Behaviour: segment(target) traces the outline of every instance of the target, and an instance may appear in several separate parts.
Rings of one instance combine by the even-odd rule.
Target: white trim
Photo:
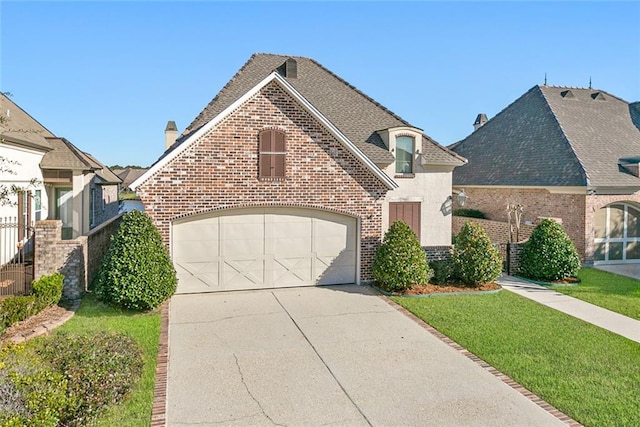
[[[240,106],[255,95],[269,83],[275,80],[284,89],[297,101],[316,119],[336,137],[340,143],[368,168],[377,177],[390,189],[398,188],[398,185],[357,148],[349,139],[308,101],[290,84],[282,77],[278,73],[274,71],[250,90],[190,136],[171,152],[142,175],[131,184],[130,188],[134,190],[152,176],[192,145],[201,137],[207,133]]]
[[[523,189],[530,190],[545,190],[552,194],[572,194],[587,195],[588,188],[586,186],[582,187],[570,186],[521,186],[515,185],[511,186],[507,185],[475,185],[453,184],[453,188],[467,188],[490,189],[498,189],[519,190]]]
[[[623,202],[614,202],[601,208],[606,210],[605,238],[594,238],[594,247],[604,243],[604,250],[605,260],[595,260],[595,252],[594,255],[594,265],[606,264],[633,263],[640,263],[640,259],[635,258],[631,259],[627,259],[627,247],[628,243],[640,243],[640,236],[630,237],[628,235],[628,222],[629,218],[628,209],[631,208],[636,211],[640,211],[637,207]],[[611,233],[611,214],[610,209],[612,205],[619,205],[623,206],[623,222],[622,237],[609,237]],[[620,259],[609,260],[610,243],[618,243],[622,244],[622,258]]]

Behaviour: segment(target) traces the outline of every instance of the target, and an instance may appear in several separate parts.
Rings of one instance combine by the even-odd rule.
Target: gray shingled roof
[[[640,187],[640,179],[620,168],[618,164],[620,158],[640,155],[640,129],[633,105],[603,91],[592,89],[541,86],[534,87],[466,138],[449,148],[468,159],[468,164],[454,171],[453,185],[565,186],[612,187]]]
[[[4,94],[0,93],[0,113],[4,119],[0,126],[0,136],[7,142],[14,143],[41,150],[42,151],[49,151],[51,147],[45,138],[54,136],[52,133],[27,113]]]
[[[206,124],[285,62],[289,57],[297,61],[297,78],[287,78],[288,82],[330,121],[373,162],[380,165],[388,165],[394,161],[394,157],[387,149],[376,131],[399,126],[413,126],[366,95],[312,59],[270,54],[254,54],[186,129],[175,145],[178,145],[199,128]],[[459,165],[465,163],[463,159],[426,136],[423,140],[423,151],[430,162]]]
[[[147,168],[139,169],[129,168],[124,169],[115,169],[111,170],[122,180],[122,186],[127,189],[134,181],[144,174],[148,170]]]

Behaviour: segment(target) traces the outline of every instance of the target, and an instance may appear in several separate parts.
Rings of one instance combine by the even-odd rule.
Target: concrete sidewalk
[[[540,285],[535,284],[510,276],[503,276],[497,281],[503,288],[547,306],[605,329],[632,340],[640,343],[640,321],[630,318],[614,312],[555,291]]]
[[[560,420],[482,366],[433,335],[420,324],[390,305],[370,288],[358,286],[340,286],[225,293],[176,295],[171,300],[169,327],[170,336],[167,399],[167,426],[257,425],[424,426],[542,426],[565,425]]]

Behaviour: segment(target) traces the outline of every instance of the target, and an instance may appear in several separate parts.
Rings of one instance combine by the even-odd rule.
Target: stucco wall
[[[0,156],[18,163],[7,165],[15,174],[4,172],[0,172],[0,184],[9,186],[14,185],[31,191],[35,194],[35,190],[41,190],[41,198],[42,202],[41,215],[41,219],[46,219],[48,215],[48,201],[46,192],[44,188],[42,172],[39,166],[44,153],[24,148],[18,147],[6,144],[0,144]],[[0,205],[0,217],[15,217],[17,213],[16,207],[7,205],[4,206]],[[11,195],[11,202],[14,203],[17,199],[15,195]],[[35,202],[32,200],[32,212],[35,212]],[[36,180],[37,184],[31,184],[32,179]]]
[[[419,166],[414,166],[416,172],[412,178],[394,178],[400,187],[387,193],[383,213],[383,227],[386,232],[389,226],[389,202],[421,202],[421,246],[428,246],[451,245],[451,201],[447,200],[451,193],[451,183],[452,177],[451,168],[432,166],[423,167]],[[384,170],[389,176],[394,177],[395,165],[393,164]]]

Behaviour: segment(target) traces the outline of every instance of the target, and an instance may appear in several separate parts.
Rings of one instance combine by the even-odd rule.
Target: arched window
[[[284,132],[273,129],[267,129],[259,133],[259,179],[283,179],[286,175],[286,136]]]
[[[396,156],[396,173],[407,174],[413,173],[413,160],[414,142],[414,138],[409,136],[398,136],[396,139],[396,147],[395,152]]]
[[[594,222],[595,240],[594,262],[640,262],[640,210],[636,207],[631,205],[620,203],[614,203],[598,210],[595,214]]]

